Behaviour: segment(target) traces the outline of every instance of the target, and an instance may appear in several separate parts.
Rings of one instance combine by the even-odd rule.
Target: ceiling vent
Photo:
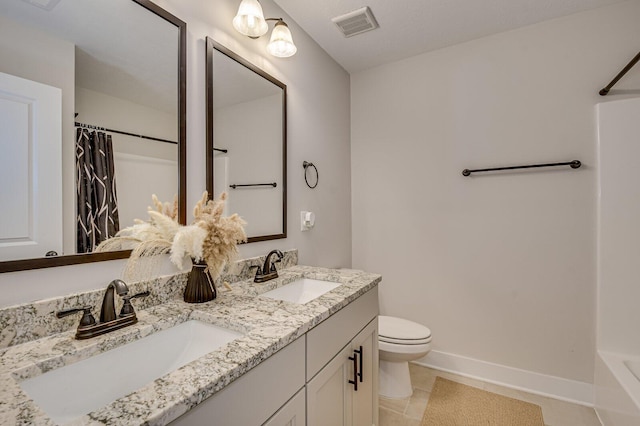
[[[50,11],[61,1],[59,0],[22,0],[24,1],[35,6],[45,10]]]
[[[349,37],[369,31],[378,28],[378,24],[369,7],[364,7],[359,9],[337,17],[332,18],[332,22],[338,27],[345,37]]]

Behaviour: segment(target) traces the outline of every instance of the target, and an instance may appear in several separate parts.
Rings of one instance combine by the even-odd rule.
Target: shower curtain
[[[78,128],[76,136],[76,178],[77,200],[77,253],[88,253],[93,251],[96,247],[101,242],[115,235],[119,229],[119,224],[112,142],[111,136],[101,132],[90,131],[84,128]]]

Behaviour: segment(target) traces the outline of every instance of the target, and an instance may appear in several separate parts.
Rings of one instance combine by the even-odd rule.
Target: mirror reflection
[[[98,244],[134,222],[135,218],[146,219],[152,193],[165,200],[175,199],[180,191],[181,150],[185,149],[180,129],[184,118],[180,110],[180,34],[184,24],[146,0],[53,0],[47,1],[3,0],[0,10],[0,173],[2,184],[0,199],[0,261],[6,261],[93,252]]]
[[[207,118],[209,125],[208,188],[215,198],[222,192],[228,192],[226,214],[238,213],[247,223],[245,228],[249,242],[259,241],[286,237],[286,86],[282,83],[212,40],[207,38],[208,66],[207,84],[210,96]]]

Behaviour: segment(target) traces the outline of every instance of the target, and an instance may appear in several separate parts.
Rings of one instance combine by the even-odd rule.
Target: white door
[[[349,380],[353,379],[352,361],[348,359],[352,352],[349,344],[329,362],[307,385],[307,426],[346,426],[351,425],[351,401],[353,385],[349,384]]]
[[[52,250],[62,255],[62,206],[61,147],[62,143],[61,120],[61,90],[57,88],[0,72],[0,261],[40,257]]]

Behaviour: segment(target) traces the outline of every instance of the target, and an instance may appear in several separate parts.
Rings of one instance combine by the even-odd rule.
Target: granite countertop
[[[214,394],[308,331],[315,326],[377,285],[381,279],[380,275],[354,270],[336,270],[304,266],[294,266],[280,271],[279,278],[260,284],[248,280],[235,283],[231,290],[219,289],[217,300],[202,304],[188,304],[180,300],[174,300],[138,312],[139,323],[105,335],[82,341],[75,340],[73,330],[3,349],[0,353],[0,425],[51,425],[56,424],[21,390],[20,381],[98,354],[191,319],[203,321],[247,334],[214,351],[71,423],[80,425],[101,424],[115,425],[134,424],[165,425]],[[303,305],[270,299],[259,295],[301,277],[342,283],[339,287]]]

